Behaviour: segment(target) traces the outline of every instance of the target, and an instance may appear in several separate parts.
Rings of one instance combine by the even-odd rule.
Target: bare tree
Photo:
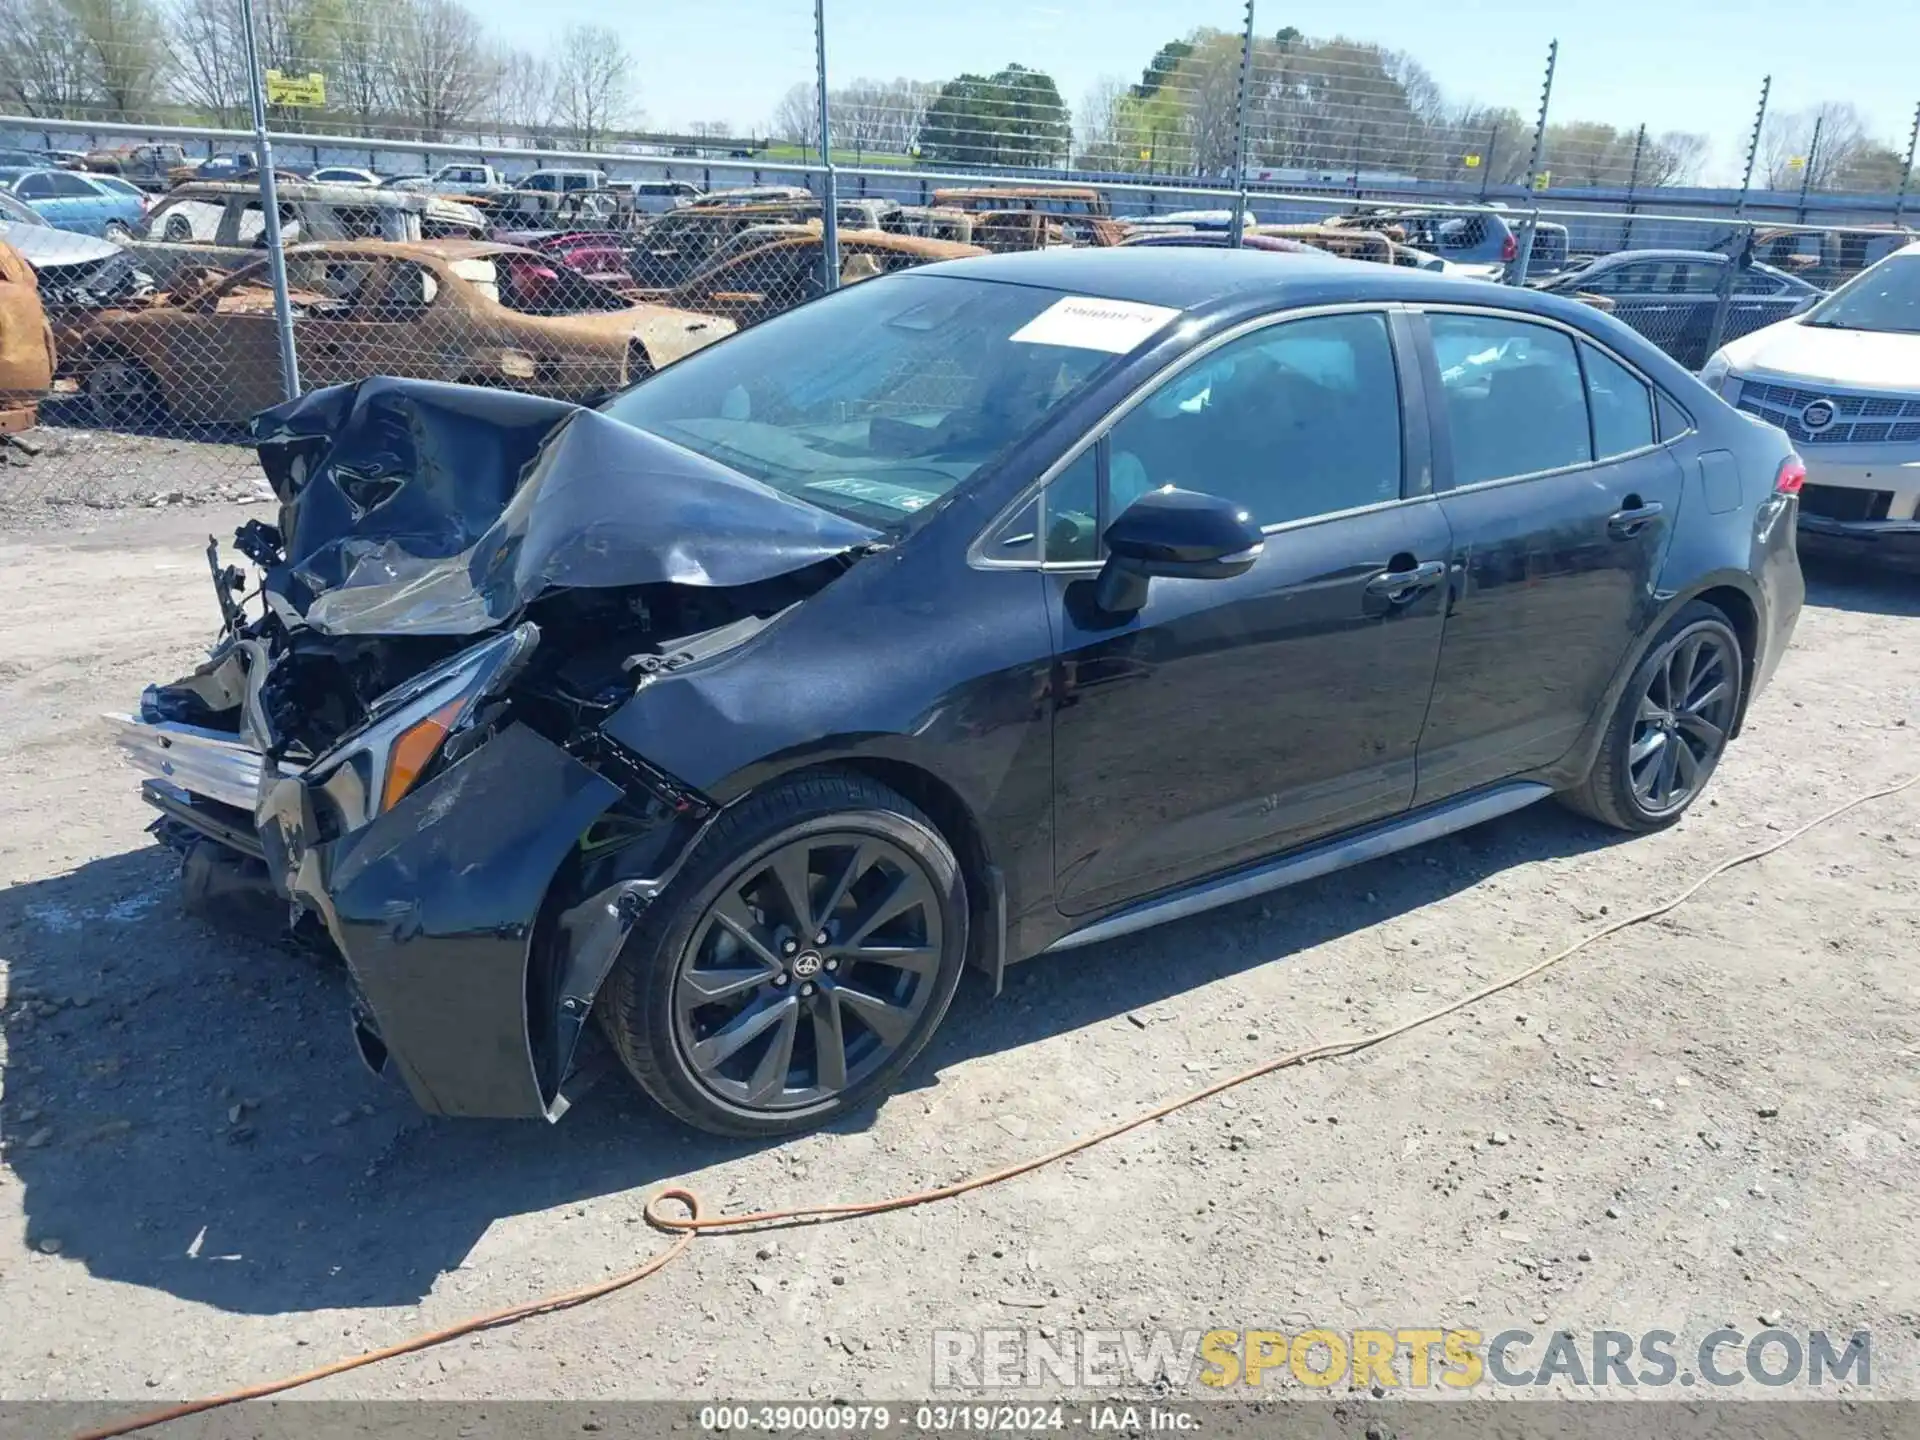
[[[80,116],[93,105],[95,97],[92,48],[72,23],[72,18],[58,0],[0,0],[0,93],[24,114],[54,117]]]
[[[789,88],[776,107],[770,123],[771,132],[776,138],[805,147],[818,147],[817,89],[812,83],[800,83]]]
[[[563,36],[554,62],[556,107],[559,116],[583,149],[591,150],[604,141],[610,129],[628,120],[632,109],[629,75],[634,63],[616,31],[600,26],[580,26],[569,29]]]
[[[69,23],[77,29],[90,61],[91,79],[102,107],[114,116],[128,116],[148,111],[158,95],[167,55],[163,17],[153,0],[63,0]]]
[[[178,100],[207,113],[217,126],[227,126],[243,116],[247,109],[244,44],[235,0],[180,0],[168,17],[167,31],[171,60],[172,90]]]
[[[457,0],[401,0],[394,42],[393,75],[397,105],[424,140],[442,139],[451,127],[471,117],[492,92],[497,78],[483,49],[480,22]]]
[[[499,77],[494,97],[493,110],[500,127],[538,142],[555,123],[556,101],[556,78],[553,63],[548,57],[517,49],[500,51],[495,62]]]
[[[1804,180],[1812,189],[1833,189],[1838,177],[1852,168],[1872,143],[1866,133],[1864,121],[1853,103],[1829,101],[1808,109],[1770,116],[1762,133],[1761,156],[1770,189],[1797,189]]]
[[[403,17],[398,0],[363,0],[342,16],[334,30],[329,80],[329,105],[353,117],[358,134],[372,136],[376,131],[375,121],[396,109],[396,84],[394,57],[399,44]]]
[[[1648,140],[1643,156],[1639,183],[1657,186],[1678,186],[1696,183],[1712,148],[1708,137],[1702,134],[1679,131],[1669,131]]]

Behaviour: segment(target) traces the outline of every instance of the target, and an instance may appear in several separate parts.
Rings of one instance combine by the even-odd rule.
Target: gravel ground
[[[879,1196],[1003,1164],[1281,1050],[1387,1024],[1520,967],[1830,805],[1920,766],[1920,590],[1912,580],[1816,574],[1795,645],[1699,810],[1669,833],[1626,842],[1550,805],[1251,904],[1016,969],[998,1002],[971,976],[934,1046],[890,1104],[838,1131],[761,1147],[678,1130],[613,1076],[556,1126],[429,1121],[352,1059],[336,972],[183,917],[130,774],[110,759],[95,717],[194,661],[213,615],[199,546],[253,512],[222,499],[253,483],[233,450],[68,434],[89,475],[14,469],[0,517],[0,563],[17,578],[0,623],[0,1137],[0,1306],[35,1323],[0,1325],[0,1398],[162,1399],[272,1376],[627,1267],[662,1245],[640,1218],[645,1195],[672,1179],[725,1210]],[[1069,1161],[956,1203],[773,1236],[711,1237],[642,1289],[324,1383],[314,1394],[339,1397],[924,1397],[935,1328],[1469,1327],[1761,1328],[1873,1332],[1872,1395],[1916,1397],[1920,1304],[1920,912],[1920,789],[1863,808],[1711,886],[1679,912],[1599,945],[1523,987],[1362,1056],[1272,1076]],[[158,488],[190,497],[159,508],[99,508]]]

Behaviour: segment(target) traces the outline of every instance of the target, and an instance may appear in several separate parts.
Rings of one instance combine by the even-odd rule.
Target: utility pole
[[[1487,196],[1491,173],[1495,162],[1501,127],[1500,123],[1497,119],[1492,125],[1485,154],[1481,158],[1481,167],[1482,172],[1479,199],[1484,202]]]
[[[829,293],[838,287],[839,263],[837,220],[837,184],[830,151],[830,110],[824,17],[824,0],[815,0],[816,54],[816,72],[819,136],[823,174],[822,256],[823,286]]]
[[[1545,143],[1551,95],[1557,60],[1557,39],[1550,42],[1542,93],[1528,168],[1529,192],[1537,191],[1545,149]],[[1536,207],[1523,222],[1515,260],[1509,271],[1508,283],[1520,285],[1526,281],[1538,213]]]
[[[1248,148],[1248,115],[1251,91],[1251,69],[1255,45],[1255,0],[1246,0],[1241,63],[1236,104],[1235,163],[1237,194],[1233,210],[1229,242],[1230,248],[1241,249],[1248,207],[1247,160]]]
[[[1736,219],[1744,216],[1768,105],[1771,80],[1770,75],[1763,78],[1759,102],[1747,149],[1742,183],[1734,214]]]
[[[1916,160],[1916,150],[1920,145],[1920,106],[1917,105],[1895,202],[1893,222],[1896,227],[1902,226],[1905,204]]]
[[[273,291],[283,396],[289,400],[299,397],[300,385],[272,152],[267,125],[266,102],[252,0],[239,0],[246,54],[246,60],[271,284]]]

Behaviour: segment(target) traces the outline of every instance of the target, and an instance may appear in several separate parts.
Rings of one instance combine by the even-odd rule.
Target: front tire
[[[122,221],[113,220],[107,222],[103,228],[103,238],[118,243],[125,243],[131,241],[135,238],[132,228]]]
[[[928,816],[895,791],[855,772],[820,772],[782,780],[724,812],[672,883],[643,914],[606,985],[599,1008],[603,1025],[627,1068],[651,1097],[682,1121],[716,1134],[775,1137],[826,1124],[882,1095],[924,1049],[951,1002],[967,953],[968,906],[964,877],[951,847]]]
[[[1570,807],[1615,828],[1642,834],[1675,824],[1700,795],[1723,754],[1743,697],[1745,662],[1739,639],[1722,610],[1696,600],[1676,614],[1636,669],[1618,702],[1591,770],[1581,786],[1560,796]]]

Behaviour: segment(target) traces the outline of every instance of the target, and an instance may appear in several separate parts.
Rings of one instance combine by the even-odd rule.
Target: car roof
[[[289,255],[312,254],[322,252],[367,256],[394,256],[413,259],[436,258],[449,261],[492,257],[499,254],[516,253],[538,254],[523,247],[497,241],[454,238],[437,238],[418,242],[373,240],[312,241],[286,247]]]
[[[1596,260],[1595,265],[1612,262],[1651,260],[1699,261],[1713,263],[1724,262],[1728,257],[1720,252],[1707,250],[1685,249],[1637,249],[1617,252]]]
[[[919,275],[960,277],[1048,288],[1092,297],[1158,305],[1193,312],[1224,312],[1251,315],[1312,304],[1414,302],[1473,304],[1553,317],[1590,328],[1599,312],[1579,302],[1526,287],[1501,286],[1409,267],[1346,259],[1323,253],[1277,255],[1268,251],[1224,248],[1119,246],[1045,249],[946,262],[914,272]]]

